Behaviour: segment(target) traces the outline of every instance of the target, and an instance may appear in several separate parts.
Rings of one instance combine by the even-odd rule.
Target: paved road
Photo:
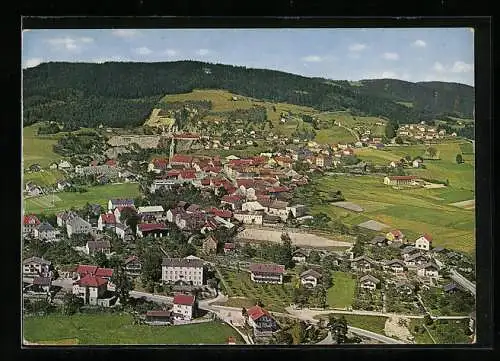
[[[455,270],[454,269],[450,269],[450,274],[452,279],[460,285],[470,292],[475,296],[476,296],[476,287],[475,283],[472,282],[467,279]]]

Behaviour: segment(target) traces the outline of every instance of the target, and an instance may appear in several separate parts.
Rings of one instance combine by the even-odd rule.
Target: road
[[[475,296],[476,296],[476,285],[472,282],[467,279],[455,270],[454,269],[450,269],[450,274],[452,279],[460,285],[470,292]]]
[[[155,302],[159,303],[172,304],[173,302],[173,297],[161,295],[157,295],[143,292],[135,291],[130,291],[129,296],[135,298],[140,298],[144,297],[146,300]]]

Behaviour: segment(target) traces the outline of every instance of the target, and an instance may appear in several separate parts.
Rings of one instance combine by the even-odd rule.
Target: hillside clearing
[[[356,283],[354,278],[352,274],[338,271],[333,273],[333,286],[327,290],[327,303],[330,308],[346,308],[351,306],[354,298],[355,289]]]

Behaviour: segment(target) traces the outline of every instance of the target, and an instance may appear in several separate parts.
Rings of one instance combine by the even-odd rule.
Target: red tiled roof
[[[205,178],[201,180],[201,184],[204,186],[206,186],[210,185],[211,181],[210,178]]]
[[[236,182],[238,187],[242,186],[242,185],[246,188],[253,186],[254,182],[254,180],[252,179],[237,179]]]
[[[95,273],[98,268],[98,266],[90,265],[79,265],[76,270],[76,274],[77,273],[81,275],[86,274],[95,274]]]
[[[197,134],[193,133],[188,133],[187,132],[183,133],[175,134],[174,137],[176,139],[198,139],[201,137]]]
[[[112,213],[107,213],[105,214],[101,214],[101,218],[103,223],[108,224],[115,224],[116,222],[115,215]]]
[[[117,164],[116,160],[110,159],[106,161],[105,164],[109,166],[116,166]]]
[[[392,180],[410,180],[415,179],[418,177],[414,176],[390,176],[389,179]]]
[[[393,236],[398,238],[402,236],[403,235],[401,231],[399,230],[394,230],[392,231],[391,232],[391,233]]]
[[[425,238],[430,242],[432,242],[432,236],[426,233],[426,234],[423,235],[424,239]]]
[[[177,294],[174,297],[173,302],[174,304],[185,305],[189,305],[189,306],[193,305],[195,300],[194,296],[191,295]]]
[[[178,154],[176,154],[171,158],[170,163],[186,163],[191,164],[192,160],[192,157],[190,156]]]
[[[220,173],[222,171],[222,167],[218,166],[206,166],[208,167],[204,167],[203,170],[205,172]]]
[[[109,282],[108,281],[100,277],[90,275],[86,275],[77,282],[80,286],[97,287],[99,287],[107,284]]]
[[[210,213],[211,213],[216,216],[223,218],[231,218],[232,216],[232,212],[228,210],[221,210],[216,208],[212,208],[211,210],[210,208]]]
[[[252,165],[254,161],[252,160],[254,159],[232,159],[234,160],[230,160],[229,163],[230,166],[239,166],[248,165]]]
[[[123,262],[126,264],[127,264],[134,261],[139,261],[139,258],[137,256],[133,255],[129,257]]]
[[[34,215],[27,215],[25,216],[24,217],[24,225],[38,225],[41,223],[38,218]]]
[[[258,165],[262,164],[267,163],[267,158],[263,156],[257,156],[253,157],[253,164]]]
[[[166,225],[159,223],[141,223],[137,225],[138,229],[142,232],[146,231],[159,230],[165,230],[167,229]]]
[[[290,190],[285,186],[280,186],[278,187],[270,188],[267,190],[271,193],[287,192]]]
[[[129,208],[135,210],[135,206],[119,206],[114,209],[116,209],[120,212],[127,208]]]
[[[233,249],[235,248],[235,244],[233,243],[225,243],[224,245],[224,249]]]
[[[265,310],[259,306],[254,306],[248,309],[247,308],[247,313],[250,318],[255,321],[263,316],[270,316],[267,310]]]
[[[285,269],[283,265],[271,264],[251,264],[249,268],[252,273],[276,273],[283,274]]]
[[[181,170],[180,174],[178,175],[184,179],[195,179],[196,177],[195,171],[189,170]]]
[[[167,172],[167,176],[172,177],[177,177],[181,172],[180,170],[176,169],[172,169]]]
[[[94,275],[98,277],[112,277],[114,270],[109,268],[98,268],[95,272],[95,274]]]
[[[226,195],[222,197],[222,201],[230,203],[234,203],[240,201],[242,198],[238,196],[232,195]]]
[[[276,157],[273,159],[277,162],[288,163],[293,163],[293,160],[291,158],[285,157]]]

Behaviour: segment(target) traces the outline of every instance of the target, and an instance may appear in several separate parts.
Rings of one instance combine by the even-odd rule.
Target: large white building
[[[185,283],[197,286],[203,285],[203,260],[199,259],[185,258],[164,258],[162,264],[162,281],[165,283]]]
[[[195,303],[196,301],[194,296],[181,294],[175,294],[173,301],[173,306],[172,311],[175,318],[185,320],[190,320],[193,318],[195,311]]]

